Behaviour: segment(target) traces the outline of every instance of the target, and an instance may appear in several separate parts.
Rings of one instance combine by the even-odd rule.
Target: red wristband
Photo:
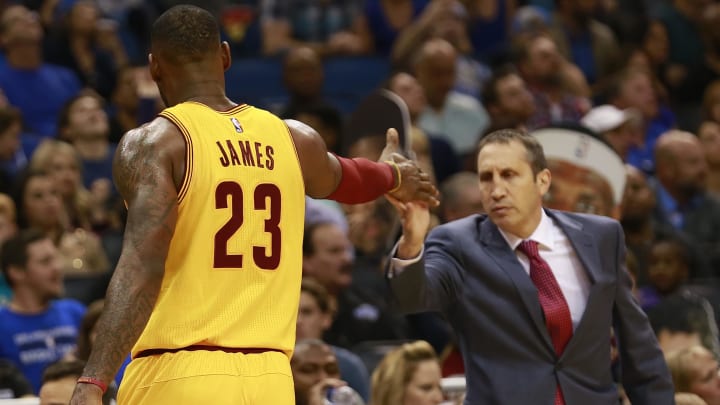
[[[363,158],[357,158],[351,159],[335,156],[340,164],[342,171],[342,177],[334,192],[325,198],[343,203],[354,204],[372,201],[380,197],[394,188],[396,181],[396,167],[385,162],[379,163]],[[397,169],[397,175],[399,175],[399,169]]]
[[[94,385],[98,387],[102,390],[103,394],[107,391],[108,386],[105,383],[98,379],[90,377],[84,377],[84,376],[78,378],[77,383],[91,384]]]

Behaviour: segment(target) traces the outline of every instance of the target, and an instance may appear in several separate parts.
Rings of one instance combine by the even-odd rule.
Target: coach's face
[[[501,229],[521,238],[526,238],[533,232],[539,223],[541,218],[542,197],[548,190],[550,183],[550,172],[546,168],[534,176],[528,158],[528,154],[526,149],[520,141],[511,141],[507,143],[491,143],[484,146],[478,155],[478,172],[483,205],[491,220]]]

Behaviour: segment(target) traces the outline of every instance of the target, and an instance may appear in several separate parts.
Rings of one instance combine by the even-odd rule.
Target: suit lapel
[[[558,211],[550,210],[546,210],[549,216],[553,218],[557,224],[566,235],[574,249],[578,258],[583,266],[590,282],[588,297],[584,313],[576,329],[563,354],[571,352],[575,341],[581,341],[583,332],[588,329],[586,323],[591,322],[586,315],[591,312],[599,288],[597,282],[601,277],[602,266],[599,254],[599,250],[591,234],[583,230],[583,225],[569,217]]]
[[[488,252],[488,254],[496,263],[510,278],[513,282],[518,292],[518,294],[525,306],[534,324],[550,349],[553,348],[551,339],[544,321],[544,317],[538,297],[537,289],[530,278],[521,265],[514,251],[512,251],[494,223],[488,219],[481,222],[478,236],[480,242]]]
[[[550,216],[566,235],[588,275],[591,284],[595,283],[600,275],[600,259],[598,255],[598,249],[591,234],[583,230],[583,225],[569,217],[558,211],[550,210],[545,211]]]

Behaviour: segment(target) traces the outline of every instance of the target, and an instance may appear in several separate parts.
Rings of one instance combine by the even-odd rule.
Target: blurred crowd
[[[377,160],[385,143],[383,133],[352,137],[348,119],[363,98],[380,88],[396,93],[408,114],[412,154],[441,190],[442,205],[433,213],[435,225],[482,212],[475,170],[475,148],[481,136],[502,127],[533,131],[550,127],[571,128],[606,144],[625,165],[621,198],[549,198],[547,206],[614,217],[622,223],[628,248],[627,266],[634,278],[637,300],[648,315],[670,366],[680,403],[720,405],[718,321],[720,317],[720,2],[705,0],[215,0],[194,2],[214,13],[243,77],[227,73],[228,88],[253,81],[261,93],[245,100],[242,86],[230,97],[309,124],[319,132],[331,152]],[[105,291],[122,247],[125,207],[112,182],[112,158],[123,133],[152,119],[164,106],[146,68],[150,26],[159,13],[180,2],[168,0],[0,0],[0,243],[24,231],[33,231],[3,248],[0,291],[0,399],[54,395],[71,389],[88,355]],[[400,404],[436,404],[461,400],[462,392],[446,378],[463,374],[463,365],[446,322],[437,314],[402,315],[393,307],[383,273],[387,255],[399,233],[399,219],[387,200],[353,206],[308,199],[303,247],[303,280],[297,327],[298,344],[292,362],[298,404],[321,404],[343,389],[325,391],[328,379],[344,380],[353,389],[343,403]],[[281,72],[277,83],[263,82],[243,67],[260,62]],[[325,69],[337,60],[357,65],[357,76],[330,77]],[[45,252],[27,248],[40,234],[54,242]],[[359,93],[353,83],[374,82]]]

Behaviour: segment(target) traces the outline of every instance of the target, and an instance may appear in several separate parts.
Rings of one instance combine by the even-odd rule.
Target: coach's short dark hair
[[[154,50],[162,50],[163,56],[177,62],[188,62],[201,60],[211,50],[219,46],[220,42],[219,26],[214,16],[209,12],[199,7],[188,5],[180,5],[171,8],[162,14],[153,24],[151,34],[151,42]]]
[[[527,159],[532,169],[534,175],[547,168],[547,163],[542,146],[535,137],[523,131],[515,129],[500,129],[484,136],[481,140],[478,146],[478,155],[487,144],[508,144],[513,141],[517,141],[524,145],[527,153]]]

